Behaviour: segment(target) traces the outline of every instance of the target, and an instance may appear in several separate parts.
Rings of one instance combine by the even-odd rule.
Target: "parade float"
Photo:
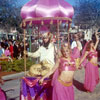
[[[56,25],[56,35],[58,43],[57,44],[58,50],[59,48],[59,37],[60,39],[59,25],[64,24],[67,26],[66,29],[66,30],[68,34],[68,43],[70,39],[69,34],[69,30],[71,26],[72,20],[72,18],[74,14],[74,10],[72,6],[70,4],[63,0],[32,0],[30,1],[22,7],[21,12],[22,21],[21,26],[23,30],[24,34],[24,50],[26,50],[26,45],[25,47],[26,41],[26,36],[29,31],[30,36],[33,32],[34,34],[34,27],[36,27],[38,36],[40,35],[41,31],[41,27],[48,26]],[[51,88],[49,79],[45,79],[45,82],[41,85],[39,85],[38,80],[39,82],[39,78],[35,77],[27,77],[26,74],[26,55],[24,55],[24,65],[25,77],[22,78],[21,83],[21,95],[20,99],[23,100],[38,100],[36,99],[45,100],[50,100],[50,98],[51,98],[49,93],[51,92]],[[31,37],[30,39],[30,44],[31,42]],[[31,48],[31,44],[30,47]],[[29,50],[31,51],[31,49]]]

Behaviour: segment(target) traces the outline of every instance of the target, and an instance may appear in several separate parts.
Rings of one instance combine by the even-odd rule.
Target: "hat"
[[[42,34],[42,37],[48,37],[49,36],[48,32],[46,32]]]
[[[52,38],[52,34],[49,32],[44,32],[46,33],[42,34],[43,37],[46,38],[44,37]]]

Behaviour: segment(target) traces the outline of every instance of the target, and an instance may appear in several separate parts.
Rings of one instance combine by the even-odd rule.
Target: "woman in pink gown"
[[[82,63],[86,58],[87,60],[87,64],[85,66],[85,77],[84,86],[88,93],[89,92],[93,92],[96,86],[99,82],[99,71],[98,66],[97,62],[98,64],[97,60],[98,61],[97,53],[96,49],[99,41],[99,39],[97,35],[97,31],[95,35],[96,37],[96,41],[95,46],[93,42],[94,41],[89,41],[87,45],[86,50],[84,55],[81,59],[80,64],[82,64]]]
[[[76,64],[76,65],[77,70],[79,66],[78,66],[80,61],[80,57],[82,48],[82,45],[79,39],[79,38],[78,34],[75,34],[74,37],[75,40],[72,42],[71,47],[72,51],[72,55],[75,60]]]
[[[47,74],[43,77],[41,78],[39,82],[42,83],[45,78],[50,76],[50,75],[54,73],[53,77],[52,82],[53,89],[52,100],[74,100],[74,96],[73,81],[74,73],[76,69],[75,66],[75,61],[71,56],[71,51],[67,43],[65,43],[61,46],[61,50],[62,56],[59,58],[58,59],[53,69]]]

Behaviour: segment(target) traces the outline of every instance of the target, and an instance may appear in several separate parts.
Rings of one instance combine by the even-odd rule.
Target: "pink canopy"
[[[24,50],[26,50],[25,43],[25,36],[27,24],[29,24],[29,26],[32,26],[34,24],[38,24],[37,27],[38,25],[38,30],[39,32],[39,25],[40,25],[42,24],[43,26],[44,22],[46,26],[46,24],[50,24],[57,23],[57,37],[60,37],[59,36],[59,26],[60,22],[67,22],[68,24],[68,31],[70,27],[70,23],[72,20],[72,18],[74,14],[74,10],[72,6],[68,3],[63,0],[32,0],[30,1],[22,7],[21,12],[21,16],[23,20],[21,24],[21,27],[24,28]],[[26,55],[24,55],[24,61],[25,59],[24,65],[25,75],[26,73]],[[48,32],[48,29],[44,27],[42,28],[40,28],[40,32],[42,29],[42,31],[47,30]],[[58,49],[59,47],[59,43],[58,44]],[[58,42],[59,42],[59,38],[58,38]],[[67,36],[69,37],[69,35]],[[69,42],[69,38],[68,39]]]
[[[74,15],[74,10],[72,6],[70,4],[63,0],[32,0],[30,1],[22,7],[21,11],[21,15],[22,19],[27,20],[35,18],[45,18],[49,18],[49,19],[47,19],[46,22],[48,22],[48,20],[50,21],[50,19],[51,18],[57,18],[61,17],[68,18],[68,20],[71,20],[73,15]],[[62,20],[64,20],[63,18]]]

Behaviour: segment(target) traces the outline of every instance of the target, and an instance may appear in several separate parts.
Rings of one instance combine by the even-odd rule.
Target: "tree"
[[[95,26],[96,27],[100,26],[100,0],[77,0],[77,4],[76,2],[77,5],[75,7],[75,12],[74,21],[75,25],[80,26],[82,28],[87,28],[85,29],[92,28]]]
[[[18,27],[20,22],[21,22],[20,13],[20,8],[17,3],[17,0],[0,0],[0,27],[6,30],[7,31],[11,30],[10,29],[10,27]]]

